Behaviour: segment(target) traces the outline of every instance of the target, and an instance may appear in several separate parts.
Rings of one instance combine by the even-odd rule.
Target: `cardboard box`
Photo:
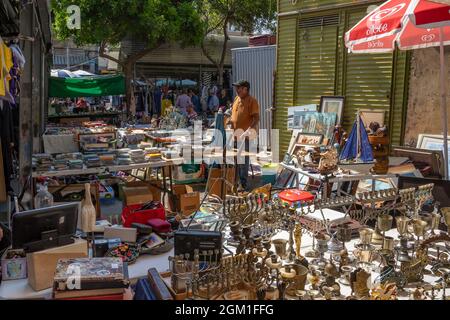
[[[120,238],[122,242],[126,242],[135,243],[137,238],[137,229],[135,228],[113,227],[105,227],[104,232],[104,239],[111,239]]]
[[[139,186],[135,187],[123,187],[124,198],[124,202],[125,206],[133,205],[138,204],[143,204],[153,200],[153,196],[149,187],[145,186]]]
[[[161,201],[161,189],[160,189],[155,186],[162,187],[162,181],[154,180],[152,180],[147,182],[141,181],[135,181],[127,182],[119,188],[119,198],[121,198],[121,193],[123,193],[123,201],[125,201],[125,199],[124,188],[141,187],[147,187],[147,188],[152,195],[153,198],[151,200]],[[122,189],[122,192],[120,192],[120,189]],[[151,183],[152,185],[149,184]]]
[[[193,191],[192,187],[185,185],[173,185],[173,194],[170,198],[169,204],[170,204],[171,211],[182,213],[183,216],[188,216],[199,209],[200,201],[200,193]]]
[[[215,195],[222,198],[222,187],[223,183],[222,178],[223,174],[222,169],[213,168],[209,174],[209,178],[207,186],[207,191],[209,195]],[[235,168],[227,168],[226,173],[226,190],[225,195],[230,194],[235,183]]]
[[[88,257],[88,246],[86,241],[78,238],[75,243],[60,247],[53,248],[45,250],[27,254],[28,280],[29,285],[36,291],[47,289],[53,287],[53,281],[57,263],[58,260],[64,258],[79,258]]]

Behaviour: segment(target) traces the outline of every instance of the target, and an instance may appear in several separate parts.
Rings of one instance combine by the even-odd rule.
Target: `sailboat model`
[[[357,171],[360,172],[370,172],[375,163],[371,145],[363,122],[361,118],[360,112],[357,112],[356,119],[349,137],[340,155],[339,159],[340,161],[338,166],[344,169]]]

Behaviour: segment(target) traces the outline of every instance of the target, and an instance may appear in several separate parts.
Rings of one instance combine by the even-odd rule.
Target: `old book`
[[[125,294],[121,293],[123,294],[107,295],[95,296],[83,297],[67,298],[61,299],[57,299],[60,300],[106,300],[110,301],[117,300],[126,300],[125,298]]]
[[[110,289],[105,289],[83,290],[74,290],[58,291],[54,291],[53,297],[56,299],[67,299],[93,297],[91,298],[98,297],[115,295],[119,295],[123,298],[124,289],[122,288],[112,288]]]
[[[127,264],[122,262],[121,258],[80,258],[78,259],[63,259],[59,260],[56,269],[54,280],[54,291],[79,290],[107,289],[116,288],[127,288],[129,284]]]
[[[148,271],[148,275],[147,277],[152,290],[158,300],[173,300],[173,298],[165,283],[156,268],[150,268]]]

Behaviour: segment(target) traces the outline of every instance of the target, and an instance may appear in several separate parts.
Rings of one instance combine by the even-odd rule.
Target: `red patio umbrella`
[[[350,52],[357,53],[382,53],[394,51],[396,44],[400,50],[407,50],[440,46],[440,63],[441,109],[443,117],[444,155],[447,180],[449,175],[447,112],[445,76],[444,46],[450,45],[450,5],[444,4],[449,0],[389,0],[378,7],[370,13],[345,34],[345,43]]]

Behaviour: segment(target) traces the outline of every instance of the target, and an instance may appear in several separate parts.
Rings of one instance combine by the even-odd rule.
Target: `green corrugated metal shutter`
[[[407,91],[409,72],[410,58],[410,53],[403,51],[397,51],[395,58],[395,72],[394,91],[391,110],[391,120],[389,125],[391,141],[391,145],[403,145],[404,131],[406,119]]]
[[[337,35],[339,20],[339,14],[321,17],[303,18],[300,21],[298,40],[299,41],[297,63],[296,92],[295,105],[302,105],[314,103],[319,105],[321,96],[326,95],[334,95],[335,91],[336,60],[337,40]]]
[[[344,71],[344,93],[345,97],[344,120],[343,124],[346,129],[350,130],[355,118],[355,115],[358,109],[364,109],[385,110],[385,123],[389,125],[389,113],[391,102],[391,91],[393,64],[393,54],[346,54],[346,68]],[[349,14],[349,24],[346,29],[350,28],[359,22],[365,14],[365,12],[354,12]]]
[[[279,18],[278,28],[277,51],[277,65],[275,89],[275,105],[276,109],[274,119],[274,128],[279,129],[279,139],[281,144],[279,145],[280,154],[287,149],[290,140],[291,132],[287,130],[287,107],[293,106],[295,74],[296,48],[296,39],[297,23],[298,19],[295,15],[294,17]]]

